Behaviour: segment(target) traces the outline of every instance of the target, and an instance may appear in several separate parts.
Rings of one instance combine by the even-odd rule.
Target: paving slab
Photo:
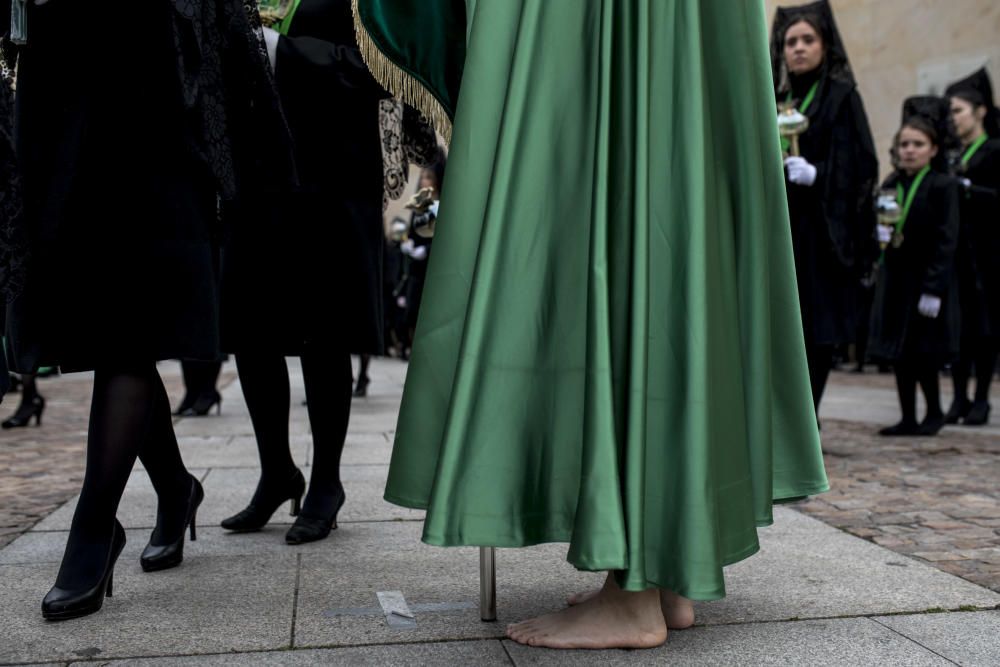
[[[508,666],[512,664],[499,641],[469,641],[461,642],[391,645],[326,649],[289,650],[276,652],[224,655],[171,657],[109,662],[101,664],[141,667],[171,667],[185,665],[195,665],[199,667],[241,667],[248,664],[265,664],[276,667],[309,667],[315,665],[347,665],[363,667],[390,667],[394,666],[437,667],[441,665],[482,665],[486,667]],[[84,667],[93,663],[74,663],[73,667]]]
[[[338,523],[370,521],[421,520],[425,513],[395,506],[382,500],[387,472],[387,465],[359,465],[355,466],[344,466],[341,472],[348,500],[338,516]],[[206,501],[198,515],[199,524],[216,525],[223,519],[242,509],[251,498],[259,477],[259,470],[246,468],[215,468],[205,478]],[[272,522],[279,525],[289,524],[295,519],[289,515],[290,504],[286,503],[274,514]],[[303,467],[303,473],[308,481],[311,470]]]
[[[913,640],[960,665],[968,667],[995,667],[1000,664],[1000,611],[926,614],[905,616],[878,617],[874,620]]]
[[[671,632],[665,646],[645,651],[559,651],[526,647],[507,640],[504,644],[517,667],[540,665],[603,665],[642,666],[649,665],[720,666],[767,665],[823,667],[842,667],[846,665],[862,665],[931,667],[953,664],[934,653],[870,620],[861,618],[703,627]]]
[[[838,530],[788,508],[775,509],[775,524],[760,531],[761,553],[726,569],[727,598],[698,607],[699,622],[710,624],[914,612],[935,608],[954,609],[967,605],[984,608],[1000,606],[1000,595],[982,587]]]
[[[137,467],[129,478],[119,507],[118,518],[125,528],[151,527],[155,525],[157,500],[155,491],[146,472]],[[78,499],[78,495],[70,500],[35,526],[32,531],[69,530]],[[208,470],[193,467],[188,470],[204,483]],[[199,525],[201,517],[199,512]]]
[[[179,654],[279,649],[289,646],[298,556],[290,554],[283,556],[190,559],[174,570],[148,574],[142,572],[135,560],[120,560],[115,572],[115,597],[107,599],[100,614],[53,624],[42,619],[39,606],[44,594],[53,583],[58,567],[54,564],[0,566],[0,577],[6,584],[0,592],[0,627],[4,627],[4,641],[0,643],[0,663],[14,663]]]
[[[259,469],[260,465],[256,442],[254,436],[240,436],[225,438],[216,436],[203,438],[191,437],[178,438],[183,460],[187,466],[199,468],[240,467],[247,467]],[[290,450],[293,461],[299,466],[308,465],[311,445],[311,436],[301,435],[290,439]]]
[[[387,472],[386,465],[353,465],[342,468],[342,477],[348,499],[338,518],[338,522],[421,520],[425,513],[393,505],[382,500]],[[252,496],[259,477],[259,468],[215,468],[209,471],[192,467],[191,472],[201,478],[205,489],[206,497],[197,515],[197,526],[216,526],[223,519],[243,509]],[[131,476],[119,508],[118,518],[126,528],[152,528],[155,524],[156,494],[145,472],[137,468]],[[74,498],[37,525],[35,531],[61,531],[69,529],[78,498]],[[272,523],[276,525],[289,525],[295,520],[290,514],[291,502],[286,502],[273,514]],[[309,467],[302,467],[303,473],[308,480],[311,471]]]

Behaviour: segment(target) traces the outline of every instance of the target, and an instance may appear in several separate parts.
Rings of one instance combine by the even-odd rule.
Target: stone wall
[[[889,144],[898,126],[902,101],[910,94],[941,93],[947,83],[986,64],[1000,96],[1000,0],[830,0],[858,80],[877,144],[883,174],[887,173]],[[801,5],[801,1],[765,0],[769,21],[773,18],[775,6]]]

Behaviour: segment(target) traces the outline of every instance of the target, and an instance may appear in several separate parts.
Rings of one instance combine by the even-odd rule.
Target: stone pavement
[[[655,650],[564,653],[523,648],[502,639],[504,623],[558,607],[568,593],[597,585],[600,575],[576,572],[566,561],[563,544],[498,552],[498,623],[481,623],[478,614],[478,561],[476,549],[436,549],[419,543],[421,513],[385,504],[381,497],[405,365],[395,361],[376,361],[370,398],[357,402],[343,462],[347,499],[339,529],[326,541],[292,549],[283,543],[288,508],[275,514],[276,524],[256,535],[229,535],[217,527],[219,519],[244,506],[257,479],[255,445],[237,382],[226,387],[223,416],[180,420],[177,427],[186,461],[203,480],[207,498],[198,517],[199,540],[187,545],[184,565],[162,573],[143,574],[136,561],[154,520],[155,496],[143,471],[135,471],[118,515],[128,530],[128,543],[117,568],[115,594],[98,615],[58,624],[41,620],[38,602],[55,577],[73,507],[72,499],[0,551],[0,664],[126,664],[283,665],[598,664],[795,665],[1000,665],[1000,594],[937,568],[943,562],[907,556],[828,525],[797,510],[823,514],[810,503],[777,509],[775,526],[761,530],[762,552],[726,570],[729,598],[697,605],[698,626],[672,633],[666,646]],[[907,458],[904,443],[860,472],[865,455],[884,443],[864,441],[875,422],[889,423],[895,415],[894,402],[881,409],[840,375],[831,389],[830,406],[864,418],[841,423],[842,414],[823,415],[834,488],[824,520],[853,529],[838,513],[857,511],[850,501],[888,493],[884,512],[902,513],[903,488],[918,494],[923,483],[959,488],[965,481],[948,476],[948,465],[930,473],[908,473],[924,459],[941,460],[942,453]],[[300,466],[309,466],[309,444],[300,372],[293,366],[293,451]],[[982,458],[961,471],[963,478],[997,459],[985,432],[941,438],[935,445],[972,437],[962,452]],[[921,516],[871,525],[923,527],[933,532],[961,531],[962,539],[949,542],[948,550],[981,538],[938,517]],[[400,591],[416,617],[413,623],[387,623],[376,593]],[[972,497],[995,498],[995,490],[983,486],[981,491],[964,489],[954,500],[957,508],[978,506]],[[942,515],[976,526],[982,514],[960,516],[952,509]],[[868,480],[902,458],[894,475]],[[863,406],[850,407],[852,393],[864,395]],[[0,487],[7,487],[10,474],[5,469]],[[886,389],[875,386],[872,394],[882,397]],[[840,468],[838,460],[860,461]]]

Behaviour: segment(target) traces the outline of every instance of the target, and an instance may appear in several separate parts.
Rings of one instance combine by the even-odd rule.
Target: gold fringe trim
[[[446,143],[450,144],[452,132],[452,122],[440,102],[431,94],[427,88],[411,75],[399,67],[382,53],[360,19],[358,4],[358,0],[351,0],[357,41],[363,59],[376,81],[397,98],[415,108],[429,120],[437,132],[443,136]]]

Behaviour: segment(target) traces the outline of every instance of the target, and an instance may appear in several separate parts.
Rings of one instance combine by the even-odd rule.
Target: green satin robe
[[[758,551],[757,527],[772,523],[772,502],[823,492],[827,487],[805,359],[770,73],[763,3],[726,0],[444,0],[401,3],[394,0],[355,0],[369,59],[390,85],[409,74],[454,116],[453,138],[435,245],[403,399],[385,499],[427,512],[423,538],[428,544],[516,547],[551,541],[569,542],[568,560],[582,570],[613,570],[628,591],[660,586],[697,600],[724,596],[723,567]],[[400,71],[386,76],[386,60]]]

